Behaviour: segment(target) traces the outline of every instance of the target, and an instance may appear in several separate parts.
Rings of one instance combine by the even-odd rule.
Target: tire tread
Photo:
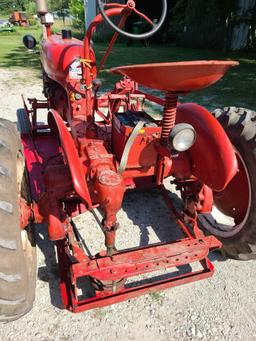
[[[19,134],[15,124],[7,120],[0,118],[0,222],[1,220],[0,234],[0,321],[6,322],[14,320],[22,316],[32,308],[34,299],[35,287],[35,282],[33,278],[29,278],[29,274],[21,240],[21,233],[19,225],[18,198],[18,188],[16,180],[17,178],[17,156],[22,150]]]
[[[214,117],[219,121],[230,138],[232,143],[237,147],[237,144],[242,144],[251,155],[252,161],[246,165],[251,176],[252,181],[254,181],[254,186],[252,183],[252,207],[245,227],[235,236],[226,240],[222,237],[222,241],[224,245],[223,252],[228,257],[241,260],[247,260],[256,259],[256,112],[245,108],[227,107],[223,109],[218,109],[213,112]]]

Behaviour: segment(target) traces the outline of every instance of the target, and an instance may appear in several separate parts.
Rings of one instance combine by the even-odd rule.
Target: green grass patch
[[[240,66],[230,69],[228,73],[221,80],[211,87],[198,91],[192,93],[181,98],[185,101],[195,101],[202,104],[211,109],[217,106],[243,106],[256,110],[256,98],[255,94],[256,78],[256,61],[254,55],[247,53],[232,53],[225,54],[221,52],[177,47],[156,45],[145,48],[139,45],[128,47],[124,45],[116,45],[106,64],[105,68],[99,75],[106,87],[111,87],[111,84],[118,79],[118,76],[108,74],[108,69],[117,65],[122,65],[148,63],[178,61],[201,60],[208,60],[212,59],[221,60],[236,60],[240,62]],[[95,48],[98,59],[103,56],[105,44],[95,44]]]
[[[146,48],[141,44],[138,43],[128,47],[125,43],[119,43],[114,48],[106,64],[104,69],[98,76],[102,81],[104,90],[113,88],[113,83],[120,78],[107,72],[111,67],[121,65],[162,62],[211,59],[228,60],[239,60],[240,66],[230,70],[223,79],[214,85],[206,89],[192,93],[184,98],[185,101],[195,101],[202,104],[211,109],[217,106],[244,106],[252,109],[256,109],[256,98],[255,94],[256,76],[256,64],[255,55],[244,53],[231,53],[225,54],[221,52],[193,49],[175,47],[167,45],[152,45]],[[0,67],[13,68],[40,69],[39,56],[39,48],[36,53],[28,53],[22,43],[22,37],[28,33],[34,35],[38,42],[40,41],[41,31],[41,27],[31,27],[27,28],[17,28],[17,32],[4,33],[0,34]],[[106,48],[106,44],[100,43],[95,43],[94,46],[98,63],[104,54]],[[60,22],[56,28],[59,31],[63,28]]]
[[[32,34],[38,41],[40,40],[41,30],[39,27],[35,26],[36,27],[19,27],[15,28],[15,32],[4,32],[0,34],[0,67],[11,68],[16,68],[18,67],[34,69],[40,69],[39,58],[39,53],[29,53],[23,45],[22,40],[24,35],[28,34]]]
[[[150,296],[154,302],[155,300],[159,305],[163,305],[164,300],[164,296],[163,292],[152,292],[154,293],[150,293]]]
[[[0,33],[0,67],[15,68],[40,69],[39,45],[42,33],[42,29],[40,24],[35,26],[25,27],[15,27],[15,32],[6,32]],[[34,36],[38,43],[35,53],[28,52],[24,46],[22,40],[24,35],[29,34]],[[55,32],[59,32],[64,27],[62,21],[58,20],[55,26]]]

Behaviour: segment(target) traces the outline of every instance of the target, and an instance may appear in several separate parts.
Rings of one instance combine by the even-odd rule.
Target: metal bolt
[[[82,96],[81,94],[77,93],[76,92],[74,96],[76,100],[81,100]]]

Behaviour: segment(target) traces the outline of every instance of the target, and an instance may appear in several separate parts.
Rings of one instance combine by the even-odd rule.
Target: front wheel
[[[256,259],[256,112],[242,108],[228,107],[223,110],[217,109],[213,114],[225,130],[234,147],[238,162],[238,172],[223,192],[214,194],[214,203],[215,207],[211,215],[199,215],[199,220],[203,227],[222,241],[224,253],[231,258],[243,260]]]

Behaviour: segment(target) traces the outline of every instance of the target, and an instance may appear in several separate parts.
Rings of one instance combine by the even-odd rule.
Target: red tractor
[[[45,222],[48,227],[48,239],[56,244],[60,278],[60,289],[64,307],[73,312],[78,312],[119,302],[134,297],[212,276],[214,268],[208,257],[209,251],[222,248],[229,257],[245,260],[256,258],[256,179],[254,175],[256,162],[256,113],[246,109],[228,108],[211,113],[203,107],[194,103],[179,103],[178,95],[207,87],[219,80],[229,68],[239,64],[234,61],[199,61],[121,66],[115,67],[110,71],[123,77],[114,86],[112,91],[103,94],[99,91],[101,84],[97,76],[119,34],[134,39],[147,39],[159,30],[165,19],[167,8],[167,0],[162,0],[162,14],[157,24],[137,10],[135,1],[129,0],[125,4],[97,2],[100,12],[91,23],[83,41],[72,38],[71,31],[63,31],[61,35],[53,35],[45,1],[38,0],[37,5],[43,28],[43,39],[41,43],[41,59],[43,74],[43,90],[46,100],[29,99],[30,106],[24,102],[24,109],[18,111],[20,136],[11,122],[0,119],[0,215],[1,219],[0,240],[0,314],[2,320],[13,320],[30,310],[34,302],[36,273],[34,230],[35,224]],[[182,236],[176,240],[117,251],[115,242],[117,233],[122,233],[122,221],[117,222],[117,213],[121,209],[124,196],[129,190],[154,190],[161,195],[178,227]],[[74,217],[86,211],[94,214],[105,238],[105,247],[95,255],[91,255],[84,246],[86,244],[73,221]],[[102,61],[97,67],[91,40],[96,27],[104,20],[116,31]],[[152,31],[137,35],[123,31],[126,19],[134,11],[152,26]],[[129,278],[165,269],[171,270],[197,262],[197,270],[187,266],[189,270],[130,284]],[[180,194],[181,205],[177,206],[164,185],[164,180],[170,177]],[[162,118],[149,114],[147,108],[150,104],[153,108],[156,104],[162,107]],[[164,99],[141,90],[140,85],[163,91]],[[39,123],[37,115],[40,108],[48,111],[48,124]],[[83,299],[78,293],[78,283],[82,278],[87,284]],[[225,224],[218,221],[213,213],[216,208],[227,218]],[[32,48],[36,42],[30,35],[23,39],[27,47]],[[111,20],[112,16],[121,16],[120,24],[116,26]],[[99,220],[99,210],[103,216]]]
[[[13,24],[13,25],[27,27],[25,26],[29,26],[29,22],[26,13],[22,12],[15,11],[11,13],[9,18],[9,22]]]

